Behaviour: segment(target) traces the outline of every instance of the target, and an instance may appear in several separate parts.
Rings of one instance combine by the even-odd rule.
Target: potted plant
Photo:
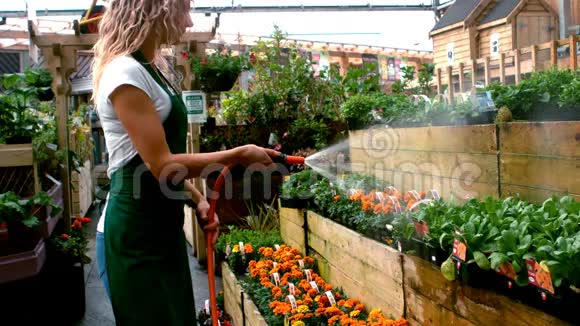
[[[246,55],[242,54],[235,56],[232,53],[231,49],[221,51],[217,51],[211,54],[206,58],[193,57],[190,59],[192,71],[201,84],[202,90],[208,93],[216,92],[229,91],[233,86],[242,70],[247,69],[248,60]]]
[[[54,98],[54,94],[52,90],[51,86],[53,79],[52,75],[48,70],[40,68],[28,68],[24,73],[24,80],[29,87],[36,88],[36,92],[37,96],[40,101],[50,101]]]
[[[313,195],[309,188],[320,179],[320,176],[312,170],[305,170],[286,177],[286,179],[282,186],[282,193],[280,197],[281,204],[283,207],[294,208],[306,208],[312,199]]]

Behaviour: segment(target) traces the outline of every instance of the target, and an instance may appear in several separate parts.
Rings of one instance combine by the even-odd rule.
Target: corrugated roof
[[[496,2],[495,6],[491,9],[481,21],[480,24],[488,23],[499,19],[506,18],[516,7],[521,0],[501,0]]]
[[[17,73],[21,72],[20,61],[20,52],[0,52],[0,74],[4,74]]]
[[[457,0],[454,4],[450,6],[445,14],[436,24],[432,30],[433,31],[452,25],[456,23],[463,22],[475,8],[479,4],[480,0]]]

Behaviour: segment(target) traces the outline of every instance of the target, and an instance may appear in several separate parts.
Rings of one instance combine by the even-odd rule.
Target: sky
[[[262,13],[222,14],[220,18],[220,26],[217,32],[223,34],[225,39],[229,35],[237,34],[261,36],[269,36],[275,24],[289,34],[289,38],[337,43],[370,45],[419,50],[432,50],[432,43],[427,34],[435,23],[433,12],[428,11],[424,12],[400,12],[328,12],[300,13],[296,12],[288,13]],[[312,5],[365,5],[369,3],[375,5],[420,4],[431,5],[430,0],[384,0],[380,1],[366,0],[305,0],[301,1],[285,0],[198,0],[194,3],[198,6],[214,6],[218,7],[235,5],[252,6]],[[36,9],[85,9],[90,5],[91,0],[28,0]],[[26,0],[0,0],[0,10],[26,10]],[[208,29],[212,21],[202,15],[194,15],[193,19],[199,30]],[[68,18],[58,17],[57,19],[66,21]]]

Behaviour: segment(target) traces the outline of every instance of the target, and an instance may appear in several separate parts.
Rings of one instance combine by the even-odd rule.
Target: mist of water
[[[310,156],[305,159],[305,164],[319,174],[330,180],[336,180],[338,176],[350,172],[350,165],[346,159],[348,155],[349,143],[348,139],[320,151]]]

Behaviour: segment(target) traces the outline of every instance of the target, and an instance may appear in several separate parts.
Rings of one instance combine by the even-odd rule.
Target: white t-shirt
[[[162,122],[166,120],[171,110],[171,102],[169,96],[159,85],[142,65],[131,56],[123,56],[115,59],[106,66],[100,79],[99,88],[96,98],[96,106],[99,117],[104,133],[106,145],[109,155],[109,165],[107,173],[110,179],[112,173],[121,168],[135,157],[138,153],[121,121],[117,117],[109,97],[119,86],[126,85],[130,85],[138,88],[145,92],[153,102]],[[106,208],[106,204],[96,230],[104,233],[104,224]]]

